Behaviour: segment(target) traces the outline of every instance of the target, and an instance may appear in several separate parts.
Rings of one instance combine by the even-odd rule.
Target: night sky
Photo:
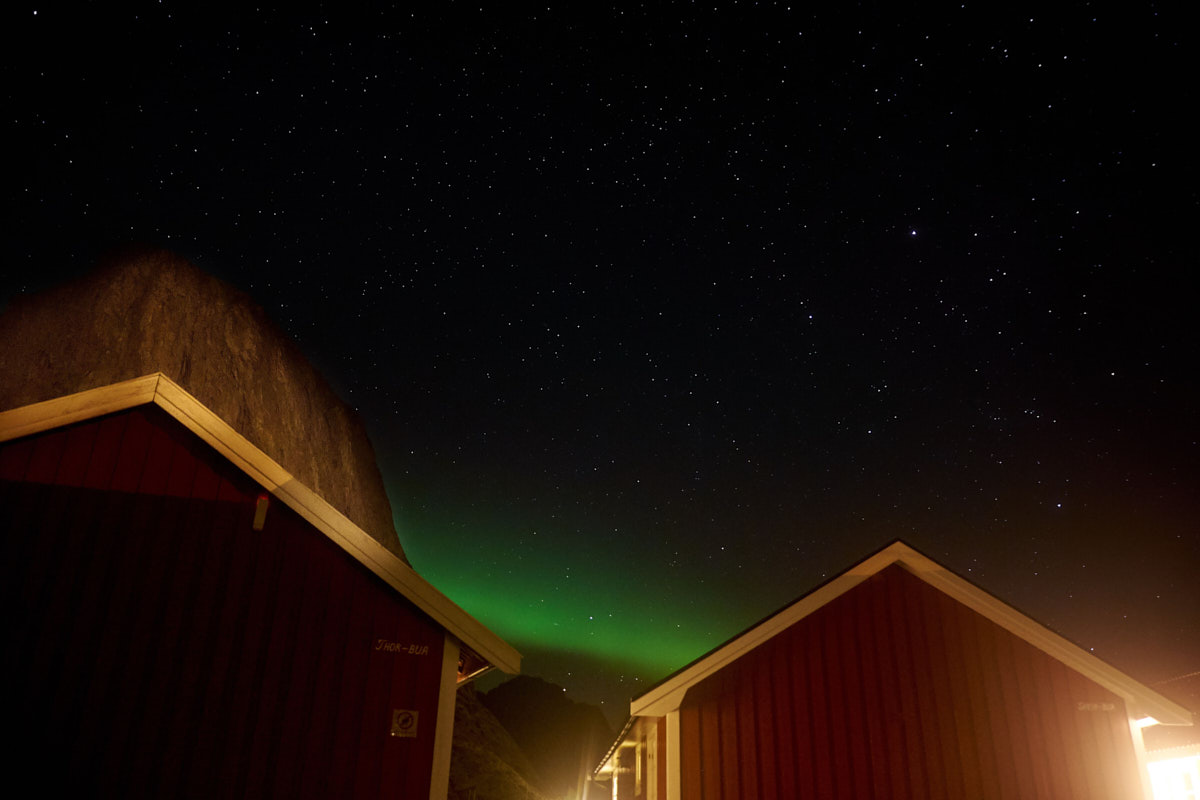
[[[1200,437],[1195,278],[1197,260],[1196,43],[1175,4],[1056,4],[1053,10],[967,3],[914,12],[887,4],[665,4],[391,8],[375,2],[356,14],[247,11],[220,17],[171,3],[9,6],[2,12],[6,231],[0,301],[86,271],[108,248],[130,241],[168,246],[255,296],[363,416],[378,453],[403,545],[417,571],[525,653],[525,667],[623,720],[628,697],[898,537],[1136,677],[1150,682],[1200,668]]]

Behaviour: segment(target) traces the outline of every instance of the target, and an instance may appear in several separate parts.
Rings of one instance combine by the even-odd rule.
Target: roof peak
[[[169,376],[402,559],[405,555],[394,529],[390,504],[366,430],[358,416],[336,393],[291,339],[250,296],[170,251],[131,245],[106,255],[97,269],[80,278],[42,292],[16,299],[0,317],[0,409],[14,408],[159,372]]]
[[[756,623],[651,687],[631,702],[631,713],[636,716],[660,716],[679,707],[688,689],[825,606],[871,577],[894,565],[899,567],[1067,666],[1126,699],[1132,713],[1169,724],[1190,724],[1191,716],[1187,710],[967,580],[900,539],[895,539],[767,617]]]

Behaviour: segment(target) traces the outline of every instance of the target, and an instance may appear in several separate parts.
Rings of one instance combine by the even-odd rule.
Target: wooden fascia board
[[[726,666],[860,583],[866,576],[851,570],[821,587],[690,666],[672,678],[631,702],[631,714],[638,716],[663,716],[679,708],[688,689]]]
[[[637,716],[662,716],[679,708],[689,688],[892,564],[899,563],[909,572],[1061,662],[1125,699],[1131,716],[1150,716],[1164,724],[1188,725],[1193,721],[1188,711],[960,577],[902,542],[895,542],[682,671],[677,675],[631,702],[631,713]]]
[[[152,402],[186,427],[250,477],[273,494],[278,495],[280,488],[293,480],[291,475],[262,451],[187,392],[164,375],[160,374]]]
[[[160,374],[154,374],[99,388],[84,391],[0,412],[0,442],[13,439],[153,402]]]
[[[1163,724],[1190,725],[1193,721],[1190,712],[1070,641],[921,554],[905,546],[906,553],[898,560],[909,572],[1070,668],[1123,698],[1127,705],[1127,713],[1134,718],[1149,716]]]
[[[632,715],[627,721],[597,767],[592,772],[593,777],[598,778],[603,775],[611,775],[615,767],[615,756],[627,739],[629,739],[640,718]]]
[[[520,673],[520,654],[429,583],[387,549],[301,482],[167,376],[158,373],[0,413],[0,441],[21,437],[148,403],[156,404],[305,519],[479,655],[508,674]]]
[[[399,591],[476,652],[506,672],[519,672],[519,654],[493,634],[373,538],[309,488],[295,478],[174,382],[164,376],[160,381],[156,402],[247,473],[368,568]]]

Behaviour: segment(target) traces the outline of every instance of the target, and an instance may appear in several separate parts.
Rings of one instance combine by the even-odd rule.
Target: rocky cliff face
[[[32,296],[15,299],[0,317],[0,409],[12,408],[156,372],[167,375],[392,552],[405,559],[374,453],[360,419],[335,393],[293,343],[248,296],[168,251],[132,248],[109,258],[101,268],[85,278]]]
[[[528,758],[507,731],[480,700],[472,684],[458,690],[455,714],[453,746],[450,774],[449,800],[549,800],[538,787],[542,782]]]

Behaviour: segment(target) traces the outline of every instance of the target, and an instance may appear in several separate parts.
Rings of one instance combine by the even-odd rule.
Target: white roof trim
[[[409,566],[292,475],[167,376],[158,373],[14,409],[0,412],[0,442],[30,435],[145,404],[154,403],[218,451],[223,456],[301,516],[483,658],[511,675],[520,672],[520,654],[429,583]]]
[[[631,702],[631,714],[638,716],[660,716],[678,709],[688,689],[890,565],[899,564],[917,577],[1047,654],[1125,699],[1128,713],[1134,718],[1149,716],[1164,724],[1187,725],[1193,723],[1190,712],[965,580],[902,542],[897,541],[861,562],[786,608],[694,662]]]

